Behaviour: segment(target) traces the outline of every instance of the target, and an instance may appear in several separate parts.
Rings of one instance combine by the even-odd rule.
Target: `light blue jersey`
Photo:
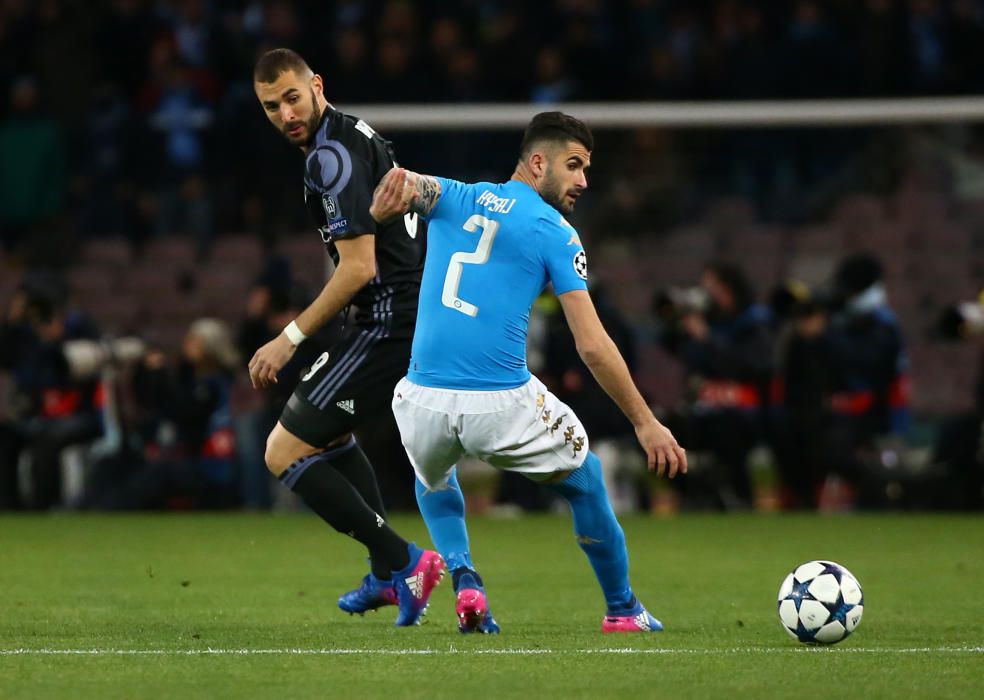
[[[429,217],[427,249],[408,379],[417,385],[458,390],[502,390],[521,386],[531,379],[526,360],[526,341],[531,305],[547,284],[552,283],[556,294],[587,289],[587,260],[576,230],[530,186],[519,181],[468,184],[438,177],[443,190]]]

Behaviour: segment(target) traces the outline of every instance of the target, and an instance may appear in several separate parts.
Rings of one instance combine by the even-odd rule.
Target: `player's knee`
[[[581,466],[571,471],[559,473],[565,476],[562,481],[556,482],[549,481],[543,483],[547,488],[569,499],[587,496],[607,498],[600,460],[594,453],[589,451]]]
[[[578,478],[570,481],[575,481],[580,484],[583,490],[594,493],[599,490],[604,491],[604,479],[602,463],[598,456],[593,451],[589,451],[582,463],[580,467],[570,474],[576,475]]]
[[[545,485],[549,485],[558,484],[566,480],[571,475],[572,471],[559,471],[548,476],[538,483]]]
[[[289,457],[273,433],[267,438],[265,453],[264,457],[267,468],[273,476],[278,476],[290,466]]]

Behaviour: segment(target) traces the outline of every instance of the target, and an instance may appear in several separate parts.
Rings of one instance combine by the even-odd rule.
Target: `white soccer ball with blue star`
[[[859,624],[863,615],[864,603],[862,590],[856,578],[844,567],[834,562],[819,560],[805,563],[794,569],[784,580],[778,593],[778,613],[783,626],[790,635],[806,644],[831,644],[839,642],[851,634]]]

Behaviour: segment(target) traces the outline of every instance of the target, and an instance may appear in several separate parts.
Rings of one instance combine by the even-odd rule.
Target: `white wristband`
[[[295,320],[293,320],[282,330],[285,333],[292,345],[297,346],[303,342],[307,337],[299,328]]]

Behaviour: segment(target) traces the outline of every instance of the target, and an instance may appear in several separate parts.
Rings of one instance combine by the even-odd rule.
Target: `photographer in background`
[[[76,314],[66,314],[65,307],[66,292],[54,278],[38,277],[27,281],[17,290],[0,327],[0,368],[10,373],[13,386],[4,421],[0,426],[0,509],[47,509],[61,504],[61,452],[68,445],[89,443],[103,434],[102,411],[104,396],[97,372],[82,371],[73,363],[69,348],[72,341],[96,338],[96,333],[87,320]],[[28,457],[26,499],[22,503],[17,472],[22,453]]]
[[[908,430],[910,422],[908,360],[899,323],[889,304],[882,280],[882,265],[871,253],[859,253],[843,259],[834,274],[835,293],[844,306],[832,317],[829,344],[836,370],[834,392],[830,399],[832,412],[853,424],[861,435],[893,434],[904,435]]]
[[[859,253],[843,259],[836,269],[830,299],[805,297],[793,307],[789,335],[780,346],[780,369],[777,380],[775,445],[781,472],[797,506],[838,509],[852,506],[866,473],[865,460],[878,453],[877,442],[888,435],[903,436],[907,431],[910,418],[908,400],[908,361],[899,324],[888,305],[879,260],[869,253]],[[821,504],[822,488],[832,474],[846,481],[845,493],[831,495]]]
[[[828,327],[830,301],[821,294],[811,292],[804,284],[792,283],[774,293],[773,308],[777,316],[786,319],[780,332],[776,378],[772,390],[772,445],[785,491],[783,500],[785,507],[795,509],[816,509],[818,491],[829,469],[827,454],[828,399],[833,383],[833,369],[828,356],[824,338]]]
[[[754,500],[746,463],[749,452],[764,436],[765,406],[772,369],[772,322],[770,310],[755,302],[752,287],[743,270],[733,263],[714,262],[707,265],[702,273],[700,290],[678,290],[661,294],[657,299],[657,312],[662,320],[662,343],[685,364],[690,397],[686,412],[668,418],[670,428],[690,451],[710,451],[722,471],[722,483],[716,484],[715,503],[720,508],[750,508]],[[685,499],[694,497],[693,474],[680,480]]]
[[[944,310],[938,322],[937,333],[942,340],[953,342],[976,342],[980,353],[977,372],[977,380],[974,386],[974,407],[971,411],[950,417],[943,422],[933,450],[933,464],[944,466],[948,486],[947,507],[965,510],[979,510],[984,507],[984,291],[977,300],[957,303]]]
[[[103,462],[93,475],[83,505],[88,508],[105,509],[219,508],[234,505],[237,499],[234,490],[236,444],[230,409],[230,395],[239,358],[226,323],[204,317],[192,323],[183,340],[180,357],[173,363],[159,350],[147,351],[136,371],[133,382],[138,414],[136,422],[143,448],[142,458]]]

